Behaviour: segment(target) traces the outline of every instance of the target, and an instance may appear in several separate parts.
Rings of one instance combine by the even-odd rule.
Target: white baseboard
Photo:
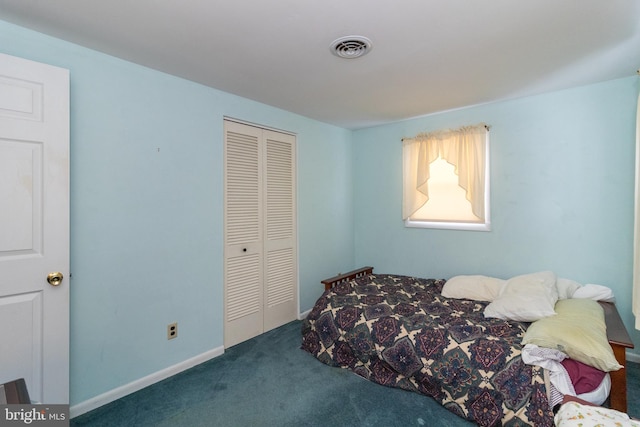
[[[218,347],[169,367],[166,368],[102,394],[70,407],[70,417],[73,418],[83,414],[128,395],[197,365],[224,354],[224,347]]]
[[[640,355],[638,354],[627,351],[626,354],[626,359],[629,361],[636,363],[640,363]]]
[[[304,320],[308,315],[311,311],[313,309],[310,309],[304,312],[299,314],[298,319],[299,320]]]

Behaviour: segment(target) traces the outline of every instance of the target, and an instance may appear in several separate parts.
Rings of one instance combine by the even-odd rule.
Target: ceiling
[[[344,128],[355,129],[467,106],[530,95],[634,75],[640,66],[640,0],[485,0],[180,0],[55,0],[0,0],[0,19],[228,92]],[[331,54],[329,46],[336,38],[359,34],[373,41],[368,55],[355,59],[343,59]]]

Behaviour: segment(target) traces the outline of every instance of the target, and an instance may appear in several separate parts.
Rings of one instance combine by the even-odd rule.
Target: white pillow
[[[461,275],[450,278],[444,285],[441,294],[446,297],[450,298],[467,299],[483,301],[493,301],[499,294],[506,281],[500,279],[479,275]]]
[[[572,298],[581,298],[594,300],[598,301],[615,302],[615,298],[612,290],[606,286],[593,284],[587,284],[580,287],[572,293]]]
[[[573,295],[576,290],[582,286],[573,280],[561,278],[557,278],[556,283],[560,300],[572,298]]]
[[[549,271],[517,276],[508,280],[498,297],[485,308],[484,315],[486,317],[528,322],[532,322],[542,318],[555,315],[554,306],[558,299],[558,291],[556,285],[556,277],[554,273]]]

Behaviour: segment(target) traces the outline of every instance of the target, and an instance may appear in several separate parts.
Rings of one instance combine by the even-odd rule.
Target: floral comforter
[[[380,384],[409,390],[430,396],[454,413],[483,426],[518,425],[553,426],[553,415],[549,408],[543,369],[522,363],[520,341],[529,324],[483,317],[485,302],[451,299],[441,296],[444,280],[378,274],[363,277],[338,285],[321,296],[303,323],[302,332],[302,348],[326,364],[350,369],[363,377]]]

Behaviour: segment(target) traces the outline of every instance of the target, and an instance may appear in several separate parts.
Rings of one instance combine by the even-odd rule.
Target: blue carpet
[[[432,426],[453,427],[474,425],[444,409],[429,397],[402,390],[384,387],[365,380],[347,370],[326,366],[301,349],[300,321],[295,321],[255,338],[230,348],[221,356],[83,415],[71,420],[71,426],[152,426],[163,427],[186,426],[276,426],[280,427],[295,426]],[[630,415],[640,417],[640,403],[638,399],[640,388],[640,366],[630,363],[629,374]]]

